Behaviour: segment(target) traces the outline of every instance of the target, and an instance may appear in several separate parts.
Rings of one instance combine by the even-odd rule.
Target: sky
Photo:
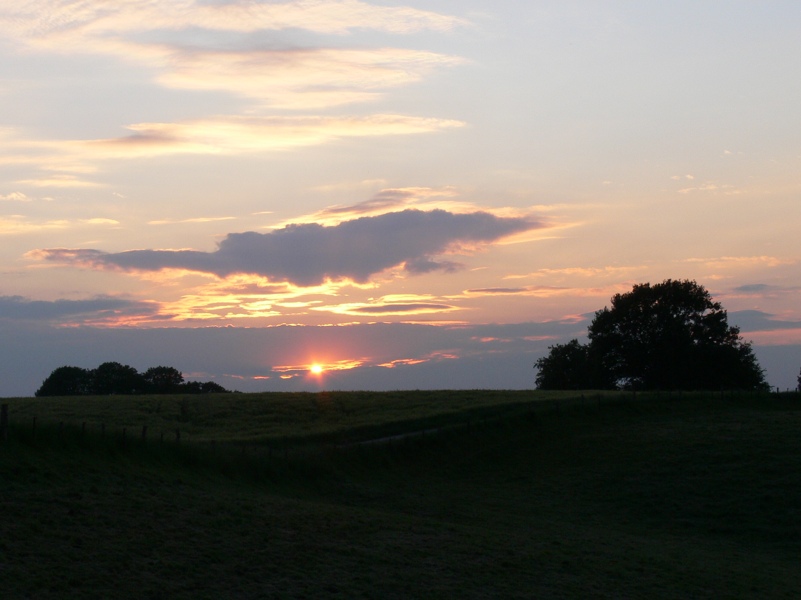
[[[753,348],[771,386],[794,389],[801,363],[801,4],[794,0],[530,0],[0,0],[0,396],[30,396],[57,366],[93,367],[114,360],[143,371],[158,364],[176,367],[188,379],[211,380],[240,391],[534,388],[534,363],[552,345],[585,336],[594,313],[639,283],[691,278],[708,289]]]

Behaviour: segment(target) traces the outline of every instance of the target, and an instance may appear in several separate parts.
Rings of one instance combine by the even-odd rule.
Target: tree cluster
[[[106,362],[93,369],[85,369],[73,366],[63,366],[56,369],[45,379],[41,386],[35,393],[36,397],[51,396],[71,396],[129,394],[192,394],[229,392],[225,388],[214,382],[185,381],[181,372],[174,368],[165,366],[151,367],[141,374],[133,367],[115,362]]]
[[[726,312],[719,302],[713,301],[708,291],[694,281],[668,280],[653,286],[647,283],[634,286],[631,292],[613,295],[610,306],[596,312],[588,330],[589,343],[583,345],[576,340],[549,347],[549,354],[536,362],[536,386],[541,389],[617,389],[676,390],[767,389],[767,382],[749,343],[743,341],[737,327],[728,325]]]

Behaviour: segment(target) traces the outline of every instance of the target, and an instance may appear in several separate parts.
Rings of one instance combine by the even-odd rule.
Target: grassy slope
[[[160,598],[353,597],[599,597],[700,598],[793,597],[801,587],[798,559],[801,549],[801,448],[797,436],[801,420],[799,399],[681,399],[611,403],[577,402],[526,404],[532,396],[484,396],[481,417],[457,418],[482,399],[443,412],[470,425],[378,446],[319,447],[284,459],[251,449],[197,448],[128,440],[122,449],[119,438],[57,433],[41,424],[35,444],[17,430],[0,450],[0,575],[4,597],[59,598],[69,596]],[[410,429],[438,420],[435,397],[410,393],[400,399],[371,394],[373,420],[403,422]],[[320,414],[310,413],[306,424],[285,417],[283,430],[296,438],[301,430],[317,436]],[[199,439],[215,439],[208,425],[194,424],[184,415]],[[358,415],[361,399],[338,397]],[[369,425],[367,418],[351,422],[361,436]],[[332,398],[303,396],[304,405]],[[224,409],[236,415],[236,406],[223,397]],[[350,437],[343,427],[337,439]]]

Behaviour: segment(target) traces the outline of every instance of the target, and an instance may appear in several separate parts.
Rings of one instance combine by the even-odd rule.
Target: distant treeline
[[[173,367],[162,366],[152,367],[141,373],[132,367],[115,362],[106,362],[94,369],[88,369],[72,366],[63,366],[56,369],[45,379],[41,386],[35,393],[36,397],[51,396],[71,396],[125,394],[188,394],[221,393],[230,391],[213,382],[184,381],[182,373]]]

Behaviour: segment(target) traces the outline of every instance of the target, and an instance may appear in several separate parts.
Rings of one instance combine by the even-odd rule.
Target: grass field
[[[9,439],[0,445],[0,597],[18,598],[796,598],[801,588],[801,398],[797,395],[574,395],[533,392],[442,392],[346,393],[34,399],[9,399]]]

